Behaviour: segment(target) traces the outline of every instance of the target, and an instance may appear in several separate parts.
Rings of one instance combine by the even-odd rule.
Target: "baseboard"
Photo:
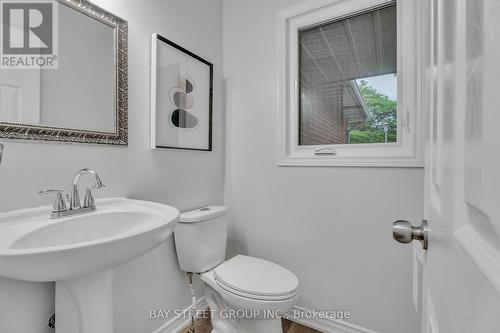
[[[286,318],[290,320],[300,324],[322,332],[329,333],[377,333],[377,332],[349,323],[345,321],[334,319],[310,319],[305,316],[293,316],[291,313],[294,311],[298,311],[303,313],[310,312],[309,309],[295,305],[286,317]]]
[[[188,307],[182,311],[185,315],[179,315],[173,318],[152,333],[177,333],[189,325],[191,320],[187,314],[192,307]],[[196,305],[196,310],[200,311],[208,308],[208,305],[204,297],[202,297],[197,300]]]

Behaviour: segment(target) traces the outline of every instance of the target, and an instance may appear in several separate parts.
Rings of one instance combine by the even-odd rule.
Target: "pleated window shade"
[[[370,78],[383,77],[383,89],[389,89],[386,83],[396,79],[397,67],[397,12],[395,3],[390,5],[354,15],[299,31],[299,62],[300,90],[299,145],[349,144],[349,131],[358,128],[371,118],[370,109],[359,89],[360,79],[365,79],[371,83]],[[391,94],[381,90],[382,94]],[[392,89],[396,89],[395,82]],[[396,117],[396,109],[393,116]]]

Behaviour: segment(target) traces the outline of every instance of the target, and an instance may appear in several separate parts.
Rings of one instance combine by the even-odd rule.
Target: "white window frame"
[[[278,160],[278,166],[358,166],[403,167],[423,167],[423,147],[422,114],[420,107],[421,80],[420,71],[420,51],[419,0],[397,0],[397,41],[398,109],[397,113],[398,123],[398,141],[394,143],[350,144],[298,146],[299,135],[299,79],[298,34],[299,30],[338,19],[395,2],[392,0],[311,0],[278,13],[278,59],[279,69]]]

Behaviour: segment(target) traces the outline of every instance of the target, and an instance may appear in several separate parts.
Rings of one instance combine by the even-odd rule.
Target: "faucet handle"
[[[41,195],[51,194],[55,193],[56,195],[55,199],[53,203],[53,212],[62,212],[67,210],[67,204],[65,199],[63,195],[64,191],[63,190],[51,189],[43,189],[38,192]]]
[[[95,207],[95,200],[92,194],[92,193],[91,189],[95,187],[89,187],[87,188],[86,189],[86,194],[84,198],[84,201],[83,208],[88,208]]]
[[[63,193],[64,191],[65,190],[53,189],[42,189],[38,191],[38,194],[42,195],[54,193]]]
[[[95,200],[93,196],[92,191],[94,189],[98,190],[102,189],[106,187],[102,182],[98,176],[96,174],[96,184],[88,187],[86,187],[86,194],[84,198],[83,208],[90,208],[95,207]]]

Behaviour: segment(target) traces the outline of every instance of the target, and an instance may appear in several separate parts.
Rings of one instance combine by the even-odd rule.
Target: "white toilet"
[[[187,212],[180,215],[179,223],[174,231],[177,254],[181,270],[187,272],[200,273],[201,279],[206,283],[205,298],[211,310],[212,318],[213,333],[282,333],[280,316],[289,311],[298,299],[298,279],[292,272],[274,263],[254,257],[239,255],[225,261],[227,230],[227,208],[222,206],[210,206]]]

